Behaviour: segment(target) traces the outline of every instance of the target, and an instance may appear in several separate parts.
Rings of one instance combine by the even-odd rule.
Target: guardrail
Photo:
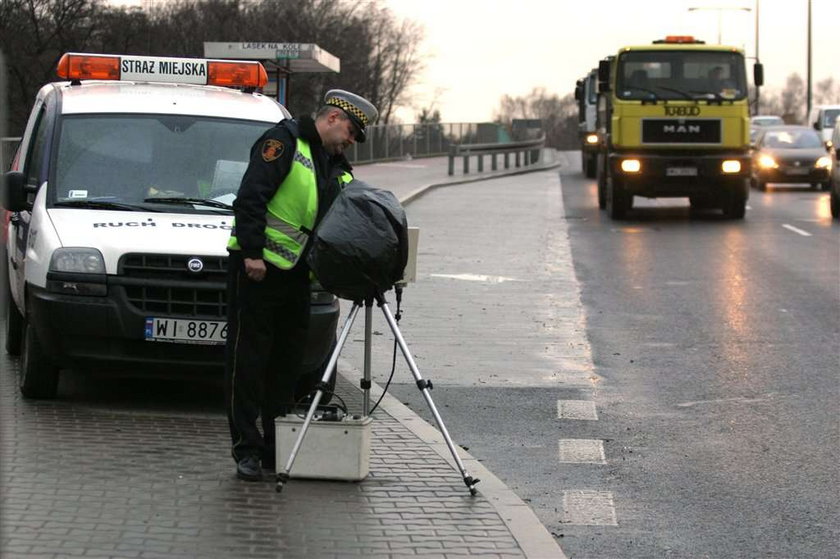
[[[18,145],[21,139],[20,137],[0,137],[0,173],[4,172],[8,170]]]
[[[501,125],[494,123],[424,123],[420,124],[386,125],[371,125],[366,130],[367,141],[361,144],[355,144],[344,153],[351,163],[365,163],[417,157],[445,156],[453,144],[476,142],[497,142],[507,138],[506,132],[501,131]]]
[[[452,177],[455,167],[455,159],[463,156],[463,173],[468,175],[470,166],[470,158],[475,156],[477,160],[477,172],[484,172],[484,155],[491,155],[491,171],[498,170],[497,155],[503,155],[504,169],[510,168],[509,157],[512,153],[515,157],[515,167],[526,166],[537,162],[545,144],[545,136],[537,139],[517,142],[501,143],[463,144],[451,145],[449,150],[448,173]]]

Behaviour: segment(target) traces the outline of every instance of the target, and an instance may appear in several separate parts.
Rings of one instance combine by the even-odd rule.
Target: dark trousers
[[[287,412],[294,403],[294,393],[305,351],[309,321],[310,290],[308,272],[304,267],[290,271],[281,270],[267,263],[267,273],[262,282],[255,282],[247,278],[242,257],[237,251],[231,251],[228,275],[228,330],[226,346],[225,387],[226,406],[231,435],[233,459],[237,461],[249,455],[273,460],[275,434],[274,418]],[[262,435],[257,426],[257,416],[262,418]]]

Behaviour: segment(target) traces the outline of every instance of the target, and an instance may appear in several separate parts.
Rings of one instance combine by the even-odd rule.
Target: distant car
[[[835,122],[840,114],[840,105],[819,105],[812,108],[808,116],[807,125],[814,128],[820,135],[823,142],[829,141],[831,137]]]
[[[835,219],[840,219],[840,164],[838,164],[838,157],[837,153],[840,148],[840,119],[837,119],[834,127],[832,136],[829,145],[829,153],[831,161],[830,182],[830,204],[832,217]]]
[[[831,165],[831,161],[824,144],[818,133],[810,127],[794,125],[764,127],[756,138],[755,145],[752,156],[752,173],[751,182],[754,187],[762,191],[766,190],[767,183],[809,183],[814,190],[821,186],[827,190]]]
[[[781,117],[773,115],[760,115],[751,117],[750,122],[750,142],[754,141],[759,131],[762,127],[778,125],[784,125],[785,123]]]

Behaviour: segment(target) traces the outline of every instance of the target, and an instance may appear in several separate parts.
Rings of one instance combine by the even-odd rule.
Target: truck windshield
[[[652,50],[648,51],[630,51],[622,54],[618,61],[616,81],[616,96],[621,99],[635,100],[658,99],[662,100],[689,99],[720,99],[735,100],[745,98],[747,91],[744,59],[741,53],[717,51],[668,51]]]
[[[177,198],[220,199],[228,203],[234,198],[247,165],[252,144],[274,123],[177,115],[66,115],[62,120],[50,196],[50,204],[81,200],[136,204],[142,204],[152,198]]]

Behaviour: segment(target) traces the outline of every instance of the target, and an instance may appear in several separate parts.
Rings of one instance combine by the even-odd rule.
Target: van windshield
[[[213,199],[232,203],[247,165],[252,145],[273,123],[177,115],[66,115],[61,126],[50,203],[74,201],[94,201],[138,204],[153,198],[180,198]]]

